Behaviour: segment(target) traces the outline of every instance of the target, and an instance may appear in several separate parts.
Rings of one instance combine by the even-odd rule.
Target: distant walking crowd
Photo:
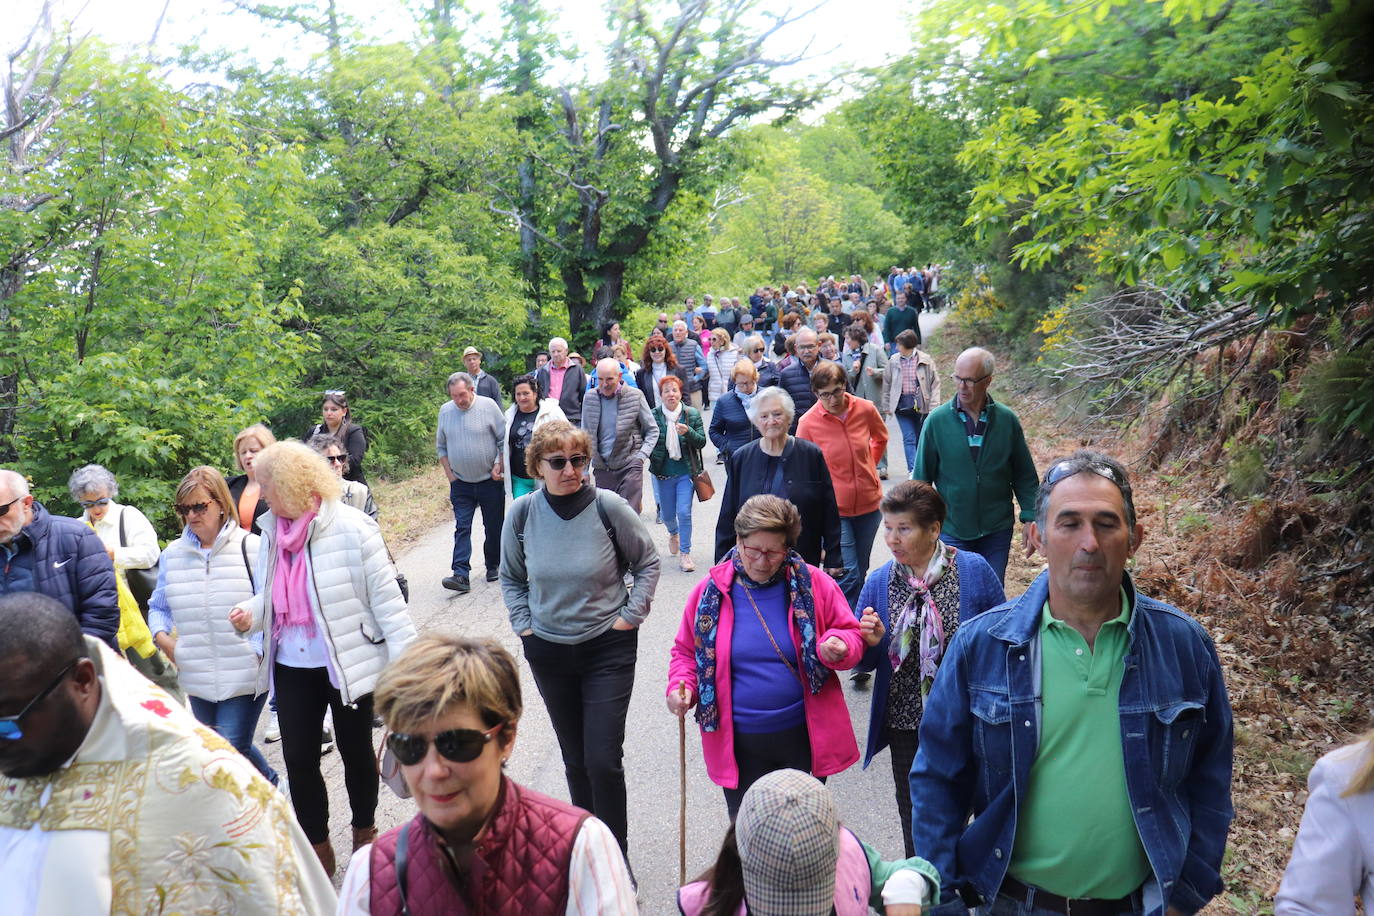
[[[982,347],[962,351],[943,376],[922,344],[919,314],[940,301],[940,270],[933,268],[758,290],[749,298],[691,297],[635,347],[611,323],[587,364],[559,337],[511,385],[509,406],[477,347],[467,347],[435,420],[435,451],[455,518],[448,591],[471,591],[474,518],[483,517],[482,573],[499,591],[563,756],[569,801],[542,795],[505,775],[525,706],[516,659],[494,640],[416,631],[365,480],[367,438],[340,390],[323,394],[320,423],[295,442],[253,425],[234,438],[235,477],[207,465],[190,469],[175,493],[181,531],[167,546],[102,465],[78,468],[68,485],[82,518],[58,517],[33,499],[24,476],[0,469],[0,882],[10,890],[4,913],[65,912],[528,913],[849,914],[1194,914],[1223,890],[1222,865],[1231,819],[1232,717],[1220,662],[1207,632],[1180,610],[1138,591],[1129,567],[1144,538],[1128,470],[1107,454],[1082,449],[1037,469],[1017,414],[992,396],[997,361]],[[708,776],[720,789],[731,824],[711,867],[669,901],[640,901],[631,861],[623,747],[645,623],[662,573],[658,523],[680,573],[708,565],[681,610],[662,688],[669,714],[695,717]],[[1352,912],[1355,893],[1374,903],[1368,814],[1374,799],[1374,737],[1321,761],[1276,913]],[[892,803],[839,811],[825,780],[887,751],[896,789]],[[353,852],[338,892],[321,755],[335,746],[343,761]],[[1007,598],[1004,584],[1013,543],[1046,566],[1022,595]],[[375,816],[381,781],[416,803],[412,819],[380,832]],[[860,835],[883,817],[901,825],[905,849],[887,860]],[[872,687],[861,751],[839,677]],[[262,711],[271,705],[265,740],[282,740],[285,780],[254,744]],[[889,485],[889,420],[896,419],[908,478]],[[694,503],[719,502],[714,531],[693,532]],[[872,546],[880,533],[893,559],[871,569]],[[708,441],[723,467],[723,483],[707,472]],[[648,471],[655,521],[641,504]]]

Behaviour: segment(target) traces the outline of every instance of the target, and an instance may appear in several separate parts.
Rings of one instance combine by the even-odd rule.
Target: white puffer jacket
[[[306,571],[312,609],[323,636],[333,669],[339,676],[342,701],[350,706],[373,691],[384,665],[398,657],[417,636],[378,525],[363,512],[334,500],[323,502],[310,528],[306,544]],[[273,616],[271,593],[276,564],[276,517],[269,511],[259,519],[261,538],[258,568],[265,570],[258,585],[259,594],[250,602],[239,605],[253,611],[252,629],[267,633],[266,662],[270,670],[276,647],[271,637]]]
[[[260,538],[230,523],[216,538],[207,557],[199,547],[188,541],[185,535],[171,542],[163,552],[164,599],[177,631],[176,660],[179,670],[179,683],[188,695],[207,701],[218,702],[242,695],[257,695],[267,690],[266,668],[254,647],[237,633],[227,618],[230,609],[253,598]]]

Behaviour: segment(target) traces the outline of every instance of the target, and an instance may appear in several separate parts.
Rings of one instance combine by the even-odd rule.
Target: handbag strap
[[[121,507],[119,515],[118,525],[119,531],[119,541],[121,547],[128,547],[125,533],[124,516],[124,507]]]

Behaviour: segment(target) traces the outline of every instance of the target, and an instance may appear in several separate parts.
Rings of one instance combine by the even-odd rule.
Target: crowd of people
[[[1193,914],[1219,893],[1231,816],[1232,718],[1220,663],[1207,632],[1181,611],[1138,591],[1128,568],[1144,537],[1127,469],[1108,455],[1084,449],[1037,468],[1016,413],[991,395],[997,363],[985,348],[962,351],[944,379],[922,344],[919,312],[939,302],[939,270],[895,269],[887,277],[757,289],[751,297],[691,297],[636,345],[611,323],[587,364],[559,337],[509,387],[511,404],[469,346],[436,414],[435,449],[455,518],[448,591],[471,591],[473,518],[482,512],[482,572],[499,590],[562,754],[569,802],[542,795],[505,775],[524,708],[517,661],[494,640],[417,632],[364,475],[368,439],[341,390],[323,393],[320,422],[295,441],[251,425],[226,444],[238,476],[195,466],[175,489],[179,533],[162,549],[147,515],[118,501],[118,480],[100,464],[77,468],[67,485],[81,518],[58,517],[33,499],[24,476],[0,469],[0,882],[12,891],[4,913],[167,911],[329,913],[634,913],[641,907],[632,865],[623,746],[645,623],[665,566],[653,529],[660,523],[679,573],[695,574],[694,547],[708,566],[681,609],[663,690],[668,714],[695,717],[708,776],[721,790],[730,826],[712,866],[670,901],[641,901],[646,911],[712,914],[985,913]],[[1369,804],[1374,803],[1374,737],[1322,759],[1276,913],[1352,912],[1357,892],[1374,904]],[[896,798],[844,819],[824,781],[888,749]],[[352,837],[345,870],[335,856],[321,755],[334,746],[342,761]],[[900,823],[905,849],[890,862],[850,829],[887,816]],[[376,815],[381,778],[415,801],[415,817],[380,833]],[[1006,595],[1006,572],[1018,523],[1021,551],[1046,565],[1023,595]],[[872,689],[863,750],[851,724],[841,673]],[[906,479],[887,485],[890,420],[901,436]],[[285,773],[277,773],[254,742],[267,707],[266,741],[281,739]],[[693,539],[695,503],[716,503],[715,532]],[[724,471],[720,496],[707,469],[709,443]],[[893,559],[869,569],[879,533]]]

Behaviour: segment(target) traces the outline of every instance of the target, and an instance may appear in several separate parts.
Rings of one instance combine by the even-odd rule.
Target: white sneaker
[[[270,719],[265,732],[264,738],[267,743],[275,743],[281,739],[281,733],[277,714],[275,711],[270,714]]]

